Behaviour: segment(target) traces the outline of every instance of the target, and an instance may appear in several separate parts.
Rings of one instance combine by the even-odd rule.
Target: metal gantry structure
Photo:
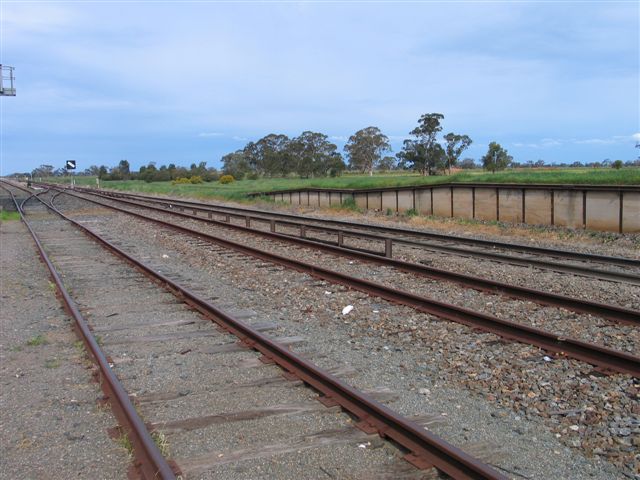
[[[0,96],[16,96],[15,79],[14,73],[15,67],[0,64]]]

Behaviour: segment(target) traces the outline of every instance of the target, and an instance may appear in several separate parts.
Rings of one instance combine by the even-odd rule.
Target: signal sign
[[[76,161],[74,160],[67,160],[66,163],[66,169],[69,170],[75,170],[76,168]]]

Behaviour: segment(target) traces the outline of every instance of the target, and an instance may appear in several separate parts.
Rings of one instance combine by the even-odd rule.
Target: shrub
[[[172,185],[181,184],[190,184],[191,182],[190,178],[182,177],[180,178],[178,178],[172,181]]]
[[[357,205],[356,200],[351,196],[347,196],[349,197],[344,198],[341,204],[337,206],[337,208],[347,210],[358,211],[360,210],[358,206]]]
[[[193,176],[189,178],[183,177],[178,178],[172,181],[172,185],[181,184],[196,184],[203,183],[203,180],[201,176]]]
[[[235,181],[234,177],[231,175],[224,175],[220,177],[219,182],[222,184],[227,184],[231,183]]]
[[[409,217],[418,216],[418,211],[412,208],[405,211],[405,216]]]
[[[622,168],[623,164],[622,160],[616,160],[612,163],[611,167],[618,170]]]
[[[203,180],[206,182],[218,181],[220,176],[217,171],[213,170],[208,170],[204,175]]]

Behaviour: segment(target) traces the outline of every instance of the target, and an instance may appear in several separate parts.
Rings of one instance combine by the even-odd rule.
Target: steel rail
[[[89,199],[84,199],[108,208],[199,238],[265,261],[277,264],[335,283],[340,284],[395,303],[411,307],[419,311],[498,335],[504,338],[536,346],[561,356],[571,357],[594,365],[605,371],[625,373],[640,379],[640,358],[615,350],[559,335],[555,335],[543,330],[523,325],[471,310],[392,288],[370,281],[350,276],[328,269],[271,253],[224,239],[165,221],[156,219],[128,210]]]
[[[519,244],[478,239],[401,228],[378,225],[372,225],[333,219],[310,218],[299,215],[220,205],[214,205],[191,201],[172,198],[167,199],[145,195],[108,191],[103,191],[104,194],[134,197],[159,202],[164,202],[198,207],[204,210],[211,209],[217,209],[242,212],[238,215],[245,216],[250,213],[274,217],[287,218],[299,221],[311,221],[322,223],[380,231],[386,233],[410,235],[441,241],[460,243],[471,245],[479,245],[493,249],[503,249],[550,256],[556,258],[563,258],[586,261],[605,263],[613,265],[640,267],[640,260],[628,258],[578,252]],[[424,245],[426,244],[405,240],[410,244]],[[82,188],[78,190],[96,191],[91,188]]]
[[[566,296],[491,280],[390,258],[351,249],[347,249],[306,238],[301,238],[279,233],[260,230],[211,219],[207,219],[186,213],[171,211],[172,215],[199,221],[254,234],[267,238],[276,239],[319,250],[384,266],[390,266],[404,272],[421,275],[433,279],[454,282],[467,288],[493,293],[545,305],[563,308],[576,312],[596,315],[606,319],[636,326],[640,325],[640,311],[612,305],[574,298]],[[119,202],[137,206],[159,212],[166,213],[165,209],[118,198]],[[89,201],[93,200],[74,194],[65,189],[65,193]]]
[[[381,437],[391,439],[410,452],[403,458],[422,469],[434,467],[456,479],[477,479],[508,480],[505,476],[471,456],[383,405],[279,344],[240,320],[235,318],[203,299],[193,292],[175,282],[128,254],[87,227],[65,215],[53,205],[53,199],[49,205],[39,199],[44,204],[66,220],[150,277],[162,284],[175,295],[229,332],[235,335],[247,346],[261,353],[265,363],[275,363],[288,372],[314,388],[321,394],[321,402],[328,406],[337,405],[356,416],[360,421],[356,426],[368,433],[378,433]]]
[[[56,286],[60,298],[66,310],[75,320],[75,330],[91,354],[100,371],[101,386],[108,397],[114,413],[130,440],[132,445],[136,460],[134,467],[144,479],[176,479],[174,472],[159,450],[141,418],[139,416],[126,391],[110,367],[107,359],[76,304],[67,291],[61,278],[53,264],[47,255],[37,235],[25,217],[24,212],[11,191],[1,184],[0,187],[9,192],[19,213],[22,220],[34,241],[40,257],[47,267]]]
[[[429,244],[424,242],[392,237],[387,237],[359,231],[345,230],[299,222],[278,221],[278,224],[298,227],[301,232],[298,236],[302,236],[303,228],[337,234],[340,240],[340,236],[365,238],[405,245],[434,251],[450,253],[465,257],[475,257],[510,264],[527,267],[533,266],[537,268],[559,272],[590,277],[602,280],[630,283],[636,285],[640,285],[640,275],[631,273],[614,271],[572,264],[567,264],[538,259],[526,258],[505,254],[483,251],[471,250],[454,246]],[[110,194],[98,193],[89,189],[81,189],[82,192],[100,196],[116,198],[134,198],[137,196],[109,193]],[[250,219],[269,222],[267,218],[259,216],[252,216],[244,214],[227,214],[237,218]],[[215,209],[191,206],[187,208],[216,213]],[[621,257],[612,257],[635,263],[632,265],[640,267],[640,262],[633,259],[625,259]],[[156,203],[162,203],[166,205],[173,205],[173,203],[162,200],[155,200]],[[363,250],[345,245],[340,245],[344,248],[353,249],[359,251]],[[314,219],[306,219],[306,221],[317,221]],[[293,237],[295,234],[285,234]],[[143,201],[154,202],[149,199]],[[337,244],[341,244],[339,239]]]

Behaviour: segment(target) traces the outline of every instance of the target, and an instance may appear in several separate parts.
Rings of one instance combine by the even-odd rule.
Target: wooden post
[[[619,233],[623,233],[623,192],[624,191],[620,190],[619,195]]]
[[[585,190],[583,190],[583,228],[586,229],[587,219],[586,204],[587,206],[587,191]]]
[[[475,213],[476,209],[476,204],[475,206],[476,201],[475,198],[476,188],[474,187],[472,187],[472,219],[475,219],[476,215]]]
[[[392,239],[390,238],[385,238],[385,257],[390,258],[392,257]]]

